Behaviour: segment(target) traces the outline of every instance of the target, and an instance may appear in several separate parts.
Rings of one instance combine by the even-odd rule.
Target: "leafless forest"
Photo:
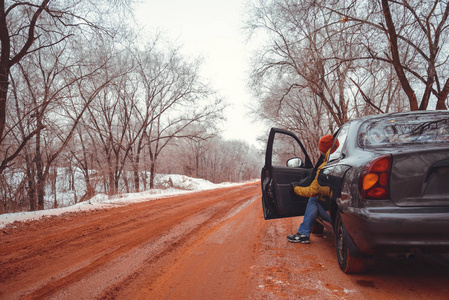
[[[183,56],[182,51],[159,34],[143,35],[133,21],[133,1],[45,0],[0,0],[0,202],[0,213],[49,208],[44,202],[45,196],[56,192],[57,180],[63,174],[69,178],[66,189],[74,194],[74,202],[87,200],[98,192],[112,194],[146,190],[154,187],[154,173],[175,173],[204,178],[214,182],[246,180],[257,177],[261,162],[257,150],[244,142],[222,140],[216,125],[222,121],[225,102],[199,74],[202,59]],[[349,119],[369,114],[422,109],[447,109],[449,88],[448,1],[434,0],[393,1],[383,0],[322,0],[253,0],[246,3],[246,19],[241,23],[250,39],[261,45],[254,55],[252,73],[248,75],[255,102],[253,117],[270,125],[292,130],[301,137],[311,156],[316,156],[316,143],[321,135],[332,132]],[[78,182],[83,181],[83,190],[75,190]],[[56,198],[51,206],[59,206]]]
[[[275,0],[271,1],[255,0],[247,5],[248,15],[245,28],[252,39],[262,39],[259,52],[254,56],[251,87],[259,102],[254,114],[273,125],[296,132],[304,141],[306,148],[317,157],[316,141],[324,134],[333,132],[347,120],[365,115],[412,110],[448,109],[449,80],[448,1],[434,0],[324,0],[320,1],[312,0]]]
[[[1,212],[24,210],[35,210],[59,206],[57,197],[50,205],[43,200],[51,194],[56,195],[56,188],[61,177],[67,178],[64,189],[73,194],[74,202],[83,201],[100,192],[112,195],[121,192],[136,192],[153,188],[155,173],[173,173],[205,178],[214,182],[246,180],[257,177],[260,160],[255,149],[244,142],[222,140],[218,134],[217,124],[222,121],[225,104],[218,94],[199,75],[202,59],[183,57],[180,48],[156,33],[151,36],[140,34],[132,16],[133,8],[129,1],[51,1],[2,1],[0,3],[1,67],[0,166]],[[78,190],[81,180],[83,188]]]

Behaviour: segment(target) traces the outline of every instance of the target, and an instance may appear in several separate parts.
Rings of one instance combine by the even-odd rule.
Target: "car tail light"
[[[389,181],[391,166],[391,155],[386,155],[381,157],[374,160],[365,166],[361,174],[359,184],[359,191],[361,198],[368,199],[389,199]]]

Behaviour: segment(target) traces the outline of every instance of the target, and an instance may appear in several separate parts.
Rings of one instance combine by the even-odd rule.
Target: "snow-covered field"
[[[60,208],[29,212],[24,212],[5,214],[0,215],[0,229],[11,223],[18,221],[24,221],[38,219],[44,216],[50,216],[59,215],[68,212],[73,212],[99,209],[123,205],[140,202],[149,201],[185,193],[190,193],[203,190],[207,190],[220,188],[244,183],[227,183],[215,184],[203,179],[193,178],[182,175],[162,175],[159,179],[163,182],[172,182],[173,187],[169,187],[161,189],[154,189],[143,192],[137,193],[121,194],[110,196],[103,194],[99,194],[87,201]]]

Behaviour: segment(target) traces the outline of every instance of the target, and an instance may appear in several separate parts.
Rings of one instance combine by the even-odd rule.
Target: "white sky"
[[[244,0],[142,0],[135,14],[142,24],[151,31],[161,30],[167,38],[174,42],[181,45],[186,54],[204,57],[202,76],[206,77],[213,87],[230,104],[225,113],[227,120],[223,128],[223,137],[227,139],[241,139],[256,145],[256,138],[264,133],[260,126],[252,123],[251,118],[247,114],[251,97],[247,87],[249,66],[251,51],[246,42],[246,37],[242,30],[244,17]]]

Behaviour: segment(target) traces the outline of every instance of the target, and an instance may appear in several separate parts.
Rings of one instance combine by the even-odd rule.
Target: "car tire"
[[[349,249],[348,240],[348,236],[344,233],[345,231],[340,212],[337,212],[335,222],[335,231],[336,247],[337,257],[340,268],[344,273],[351,274],[355,274],[364,272],[367,268],[367,258],[363,257],[356,257],[351,255]]]

